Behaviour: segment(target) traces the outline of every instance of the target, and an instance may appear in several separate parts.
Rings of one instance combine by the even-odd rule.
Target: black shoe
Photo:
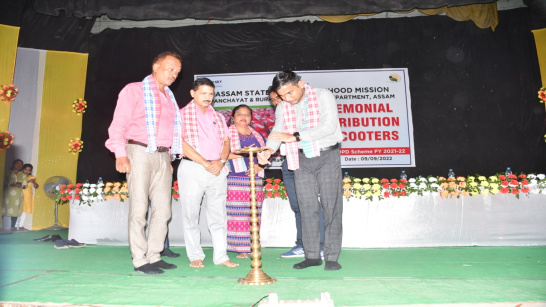
[[[164,273],[164,271],[157,267],[153,265],[148,263],[137,268],[134,268],[134,271],[146,274],[160,274]]]
[[[62,238],[58,235],[54,234],[56,235],[47,235],[43,237],[38,239],[34,239],[34,241],[39,242],[54,242],[58,240],[62,240]]]
[[[305,260],[299,263],[294,264],[293,267],[295,269],[303,269],[312,266],[317,266],[322,265],[322,259],[305,259]]]
[[[338,270],[342,268],[342,266],[336,261],[326,261],[325,265],[324,270]]]
[[[180,256],[180,254],[179,253],[175,253],[168,248],[165,248],[163,252],[160,253],[161,256],[167,256],[165,257],[175,258]]]
[[[177,268],[177,266],[173,264],[170,264],[162,260],[160,260],[154,263],[151,263],[151,265],[159,269],[173,269]]]

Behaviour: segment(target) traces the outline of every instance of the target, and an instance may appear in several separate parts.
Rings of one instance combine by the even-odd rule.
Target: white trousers
[[[201,236],[199,226],[199,217],[201,213],[206,214],[213,247],[213,260],[214,264],[220,264],[229,259],[227,255],[227,216],[226,209],[227,187],[227,179],[228,171],[222,171],[219,176],[215,176],[209,172],[201,165],[195,162],[183,159],[178,168],[178,173],[179,191],[180,197],[179,201],[182,207],[182,221],[187,255],[190,261],[199,260],[203,260],[205,255],[202,249],[200,240]]]

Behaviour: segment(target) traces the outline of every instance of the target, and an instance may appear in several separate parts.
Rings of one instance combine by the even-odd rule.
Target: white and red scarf
[[[148,144],[146,152],[152,153],[157,150],[157,146],[156,141],[157,137],[158,125],[161,113],[161,105],[159,89],[152,75],[148,75],[142,82],[143,86],[145,114],[147,129]],[[172,91],[165,85],[164,90],[168,94],[168,98],[173,105],[175,112],[175,122],[173,134],[173,141],[171,149],[171,154],[173,155],[182,154],[181,125],[181,117],[179,111],[179,109]]]
[[[197,119],[197,112],[201,110],[197,106],[193,100],[185,106],[181,111],[184,121],[184,131],[183,136],[184,140],[198,152],[199,152],[199,133]],[[222,115],[217,112],[209,105],[207,108],[207,112],[211,111],[213,115],[214,121],[218,124],[214,125],[217,127],[219,136],[218,141],[223,149],[224,143],[224,139],[226,135],[226,132],[223,124]],[[227,170],[227,167],[224,166],[223,170]]]
[[[239,134],[234,124],[232,124],[229,128],[230,137],[230,141],[231,151],[234,152],[241,148]],[[246,165],[243,157],[235,159],[231,159],[234,166],[235,172],[240,173],[238,172],[243,172],[247,170],[247,166]],[[262,148],[265,147],[265,143],[261,134],[253,129],[253,128],[249,126],[251,132],[258,142]],[[264,170],[262,169],[257,175],[263,178],[264,176]]]
[[[318,126],[320,119],[318,100],[314,89],[306,84],[304,86],[306,95],[302,103],[303,115],[301,119],[300,128],[304,131]],[[295,107],[292,104],[285,102],[283,107],[284,123],[284,128],[285,132],[293,134],[297,128]],[[299,168],[299,157],[298,142],[286,143],[286,156],[288,169],[295,170]],[[320,156],[320,150],[318,141],[300,141],[304,153],[307,158],[311,158]]]

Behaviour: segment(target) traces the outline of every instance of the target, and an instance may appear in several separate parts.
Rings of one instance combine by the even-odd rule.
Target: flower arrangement
[[[10,85],[2,85],[0,89],[0,100],[1,100],[6,104],[13,101],[18,94],[18,89],[12,84],[8,84]]]
[[[104,199],[106,200],[113,199],[118,199],[123,202],[124,200],[128,198],[128,189],[127,182],[119,183],[121,182],[107,182],[104,186],[103,190],[102,191],[104,195]]]
[[[546,87],[541,87],[539,91],[538,92],[538,98],[540,99],[540,103],[546,103]]]
[[[13,143],[14,136],[10,134],[9,130],[4,132],[0,132],[0,151],[2,151],[10,148]]]
[[[74,111],[77,115],[81,115],[83,113],[85,113],[87,106],[87,102],[83,99],[79,98],[74,101],[72,105],[73,109],[73,113]]]
[[[352,177],[343,179],[343,195],[348,200],[353,198],[371,200],[380,200],[390,198],[400,198],[415,195],[430,195],[436,193],[443,198],[460,197],[479,195],[513,194],[518,200],[521,195],[537,194],[539,193],[546,194],[546,174],[533,174],[507,175],[498,174],[489,177],[478,175],[465,177],[461,176],[454,178],[435,177],[429,176],[406,179],[368,178],[360,178]],[[60,186],[56,193],[56,201],[62,203],[77,199],[82,204],[91,205],[92,202],[113,199],[123,201],[129,198],[127,182],[112,182],[92,184],[88,182]],[[279,178],[264,178],[266,183],[264,187],[265,198],[275,198],[288,199],[287,193],[283,183]],[[174,199],[179,200],[179,183],[175,180],[171,189],[171,194]]]
[[[276,198],[280,197],[282,199],[288,199],[287,193],[283,183],[280,179],[272,177],[273,178],[266,178],[265,181],[266,183],[264,187],[265,198]]]
[[[466,177],[460,176],[455,178],[435,177],[420,177],[407,179],[399,179],[357,178],[353,177],[344,179],[343,184],[343,195],[348,200],[352,197],[361,199],[363,197],[369,200],[377,199],[378,200],[391,197],[405,197],[413,194],[422,195],[433,193],[437,193],[444,198],[467,196],[480,194],[484,195],[491,194],[511,194],[518,198],[522,195],[527,195],[532,192],[546,194],[546,176],[542,174],[537,175],[533,174],[507,175],[498,174],[488,177],[479,175]]]
[[[180,196],[179,194],[179,190],[178,181],[174,181],[173,186],[171,190],[172,197],[177,200],[178,200]]]
[[[69,147],[69,153],[75,154],[81,152],[83,147],[83,141],[78,138],[74,138],[76,139],[71,139],[68,145]]]

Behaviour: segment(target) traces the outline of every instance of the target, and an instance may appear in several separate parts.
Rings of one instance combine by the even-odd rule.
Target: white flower
[[[543,174],[538,174],[537,176],[540,180],[544,180],[546,176]]]
[[[437,178],[433,177],[431,177],[427,180],[429,180],[429,182],[437,182]]]
[[[427,182],[427,178],[423,177],[419,177],[419,181],[426,182]]]
[[[414,178],[410,178],[408,181],[408,182],[413,183],[417,182],[416,181],[416,179]]]
[[[88,183],[84,183],[83,186],[85,188],[87,188],[91,185]]]
[[[417,188],[418,186],[414,183],[410,183],[409,187],[410,186],[412,188]]]
[[[435,183],[434,183],[429,186],[432,188],[439,188],[439,185]]]
[[[82,201],[88,201],[89,199],[90,198],[86,195],[82,195]]]
[[[427,184],[423,182],[419,184],[419,189],[426,189],[427,188]]]
[[[528,174],[527,177],[529,179],[535,179],[537,176],[534,174]]]
[[[91,189],[92,188],[96,188],[97,185],[95,184],[90,184]]]
[[[89,189],[89,193],[92,194],[96,192],[96,188],[93,186]]]

